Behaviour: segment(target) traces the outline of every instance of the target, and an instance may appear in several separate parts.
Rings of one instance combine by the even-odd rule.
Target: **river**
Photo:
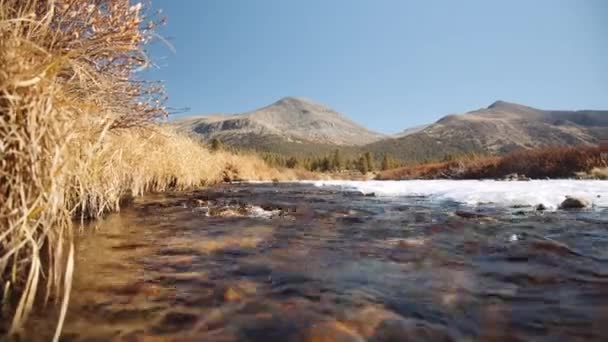
[[[501,182],[417,181],[413,182],[335,182],[234,184],[188,192],[151,195],[137,200],[121,212],[89,225],[78,234],[76,268],[72,296],[62,337],[66,341],[126,340],[229,341],[568,341],[608,340],[608,193],[607,182]],[[46,341],[53,336],[57,313],[53,307],[38,312],[29,323],[25,340]],[[594,207],[582,210],[558,210],[556,204],[563,196],[560,191],[588,197]],[[538,201],[545,201],[546,210],[535,210]]]

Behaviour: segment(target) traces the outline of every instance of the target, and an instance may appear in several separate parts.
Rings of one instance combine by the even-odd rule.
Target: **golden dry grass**
[[[61,301],[63,318],[69,296],[73,259],[72,218],[96,218],[106,212],[119,209],[122,198],[150,191],[181,189],[214,183],[227,179],[285,179],[296,175],[271,169],[258,158],[220,153],[211,153],[195,141],[158,126],[155,122],[164,115],[162,88],[137,79],[137,72],[149,64],[141,48],[150,38],[155,24],[144,18],[141,5],[122,0],[0,0],[0,275],[3,310],[0,333],[18,333],[36,302]]]
[[[587,172],[581,172],[577,173],[577,176],[582,179],[593,179],[604,180],[608,180],[608,167],[596,167]]]

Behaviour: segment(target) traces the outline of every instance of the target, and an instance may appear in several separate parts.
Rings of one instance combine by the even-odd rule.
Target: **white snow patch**
[[[486,203],[505,206],[542,204],[549,209],[556,209],[567,196],[584,198],[597,207],[608,207],[608,181],[592,180],[543,180],[519,181],[468,180],[411,180],[407,181],[306,181],[318,187],[336,187],[345,191],[358,191],[365,194],[373,193],[377,196],[390,196],[394,197],[413,196],[428,196],[431,201],[443,201],[450,200],[473,206]]]

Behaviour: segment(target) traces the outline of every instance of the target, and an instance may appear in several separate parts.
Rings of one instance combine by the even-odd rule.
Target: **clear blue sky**
[[[608,109],[608,0],[519,0],[499,1],[477,0],[418,0],[152,0],[153,8],[163,9],[169,23],[159,32],[175,46],[175,54],[159,43],[149,50],[160,68],[147,73],[147,77],[166,81],[171,107],[189,107],[190,111],[179,116],[219,112],[235,113],[254,109],[271,103],[285,96],[303,96],[328,105],[372,129],[384,132],[395,132],[407,127],[434,121],[443,115],[485,107],[499,99],[550,109]]]

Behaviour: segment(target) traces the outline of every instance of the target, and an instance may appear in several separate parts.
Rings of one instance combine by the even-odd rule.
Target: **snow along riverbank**
[[[582,198],[590,202],[595,207],[608,207],[608,181],[590,180],[542,180],[520,181],[468,180],[419,180],[397,181],[336,181],[316,181],[304,182],[313,184],[318,187],[327,187],[338,188],[344,191],[355,191],[367,194],[373,193],[377,196],[399,197],[410,196],[424,196],[433,201],[454,201],[469,205],[477,205],[481,203],[490,203],[503,206],[528,205],[532,206],[542,204],[549,209],[557,209],[567,196]]]

